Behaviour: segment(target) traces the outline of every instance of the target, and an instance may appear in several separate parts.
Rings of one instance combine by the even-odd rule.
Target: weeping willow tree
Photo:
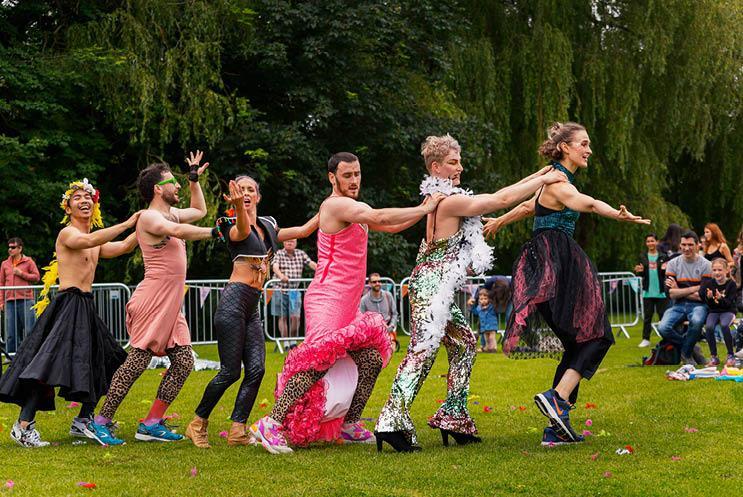
[[[615,206],[623,202],[632,211],[653,219],[653,229],[662,233],[670,221],[699,228],[705,219],[722,221],[723,227],[732,230],[743,222],[741,191],[743,176],[738,159],[741,145],[740,96],[742,15],[739,3],[734,0],[605,1],[573,0],[499,1],[471,0],[467,2],[470,24],[466,42],[452,47],[453,69],[449,83],[464,111],[482,123],[465,135],[466,144],[480,149],[477,170],[496,171],[507,181],[512,181],[543,164],[535,152],[552,121],[574,120],[585,124],[592,139],[594,153],[588,170],[578,175],[578,188]],[[582,216],[577,235],[600,266],[616,269],[632,262],[646,230],[603,220],[595,216]],[[528,235],[530,224],[524,222],[503,231],[496,242],[502,253],[512,252]]]

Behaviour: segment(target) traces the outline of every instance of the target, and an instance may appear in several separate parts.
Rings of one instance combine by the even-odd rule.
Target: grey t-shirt
[[[666,272],[666,277],[674,277],[679,288],[685,288],[700,285],[702,279],[711,278],[711,262],[703,257],[697,255],[694,261],[687,261],[684,256],[680,256],[673,259],[667,263]],[[673,301],[677,303],[687,303],[685,302],[699,303],[699,301],[683,298]]]
[[[382,315],[387,325],[388,331],[393,331],[396,329],[397,321],[397,310],[394,302],[394,298],[390,292],[383,290],[381,290],[379,298],[375,298],[370,291],[362,297],[360,304],[360,312],[376,312]]]

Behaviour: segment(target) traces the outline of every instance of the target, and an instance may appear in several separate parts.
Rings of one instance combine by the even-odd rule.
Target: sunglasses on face
[[[373,280],[369,282],[372,284],[381,284],[381,281],[379,280]]]
[[[13,250],[19,247],[17,246],[8,246],[8,250]]]
[[[176,178],[175,177],[171,177],[171,178],[164,180],[161,181],[156,184],[159,186],[163,186],[167,184],[178,184],[178,182]]]

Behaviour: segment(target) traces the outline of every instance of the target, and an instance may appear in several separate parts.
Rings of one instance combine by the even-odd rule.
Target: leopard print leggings
[[[100,411],[100,415],[106,418],[112,419],[121,403],[134,383],[141,375],[149,364],[153,355],[151,351],[134,348],[129,353],[127,359],[117,370],[113,377],[103,406]],[[194,362],[191,346],[176,346],[166,351],[171,363],[170,367],[166,371],[160,383],[156,398],[170,405],[174,401],[180,391],[193,368]]]
[[[372,348],[350,351],[349,355],[357,365],[358,373],[358,384],[348,411],[344,419],[345,423],[354,423],[359,421],[364,408],[371,394],[377,378],[383,366],[383,361],[379,352]],[[271,418],[282,424],[291,406],[299,399],[318,381],[325,375],[327,371],[306,370],[298,373],[290,378],[271,412]]]

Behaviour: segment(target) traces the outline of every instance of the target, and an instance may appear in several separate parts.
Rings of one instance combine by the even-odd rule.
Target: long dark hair
[[[668,227],[666,232],[659,242],[662,244],[664,250],[673,253],[678,253],[681,237],[682,231],[681,226],[675,223],[671,223]]]

